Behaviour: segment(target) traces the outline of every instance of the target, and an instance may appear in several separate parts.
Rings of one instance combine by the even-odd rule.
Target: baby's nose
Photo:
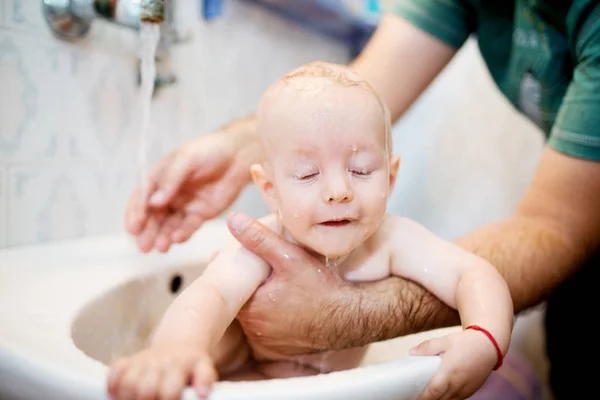
[[[353,194],[348,181],[347,177],[343,178],[338,177],[338,178],[330,180],[327,184],[327,189],[326,187],[324,199],[326,203],[340,202],[344,203],[353,201]]]

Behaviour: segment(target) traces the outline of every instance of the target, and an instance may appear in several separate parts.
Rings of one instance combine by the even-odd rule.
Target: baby
[[[274,214],[260,219],[268,227],[322,259],[324,268],[333,268],[347,281],[359,282],[380,280],[393,275],[416,281],[459,312],[464,330],[420,345],[413,354],[442,356],[441,367],[421,395],[421,399],[462,398],[474,392],[501,363],[509,345],[513,319],[513,308],[507,286],[495,268],[484,260],[435,235],[411,220],[386,214],[386,204],[394,185],[400,158],[392,154],[390,116],[382,100],[370,85],[345,66],[317,62],[298,68],[269,87],[260,102],[257,115],[259,132],[264,148],[265,162],[251,167],[252,177]],[[109,380],[109,394],[126,399],[178,399],[186,385],[191,384],[201,398],[207,397],[217,377],[232,380],[246,380],[308,375],[352,368],[360,364],[367,347],[332,352],[324,364],[320,354],[280,359],[246,341],[235,319],[238,312],[270,274],[270,266],[234,240],[211,261],[201,276],[175,299],[154,333],[149,348],[114,363]]]

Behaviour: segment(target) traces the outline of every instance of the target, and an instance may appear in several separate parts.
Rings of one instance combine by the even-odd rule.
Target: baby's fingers
[[[116,395],[119,400],[135,400],[139,399],[139,395],[138,390],[139,388],[138,383],[142,377],[142,370],[138,364],[134,364],[127,367],[123,373],[120,380],[116,385]]]
[[[450,341],[448,337],[444,335],[444,337],[428,340],[421,343],[417,346],[411,349],[409,354],[412,356],[429,356],[438,355],[442,353],[447,350],[450,346]]]
[[[214,382],[218,379],[217,373],[212,363],[207,358],[206,360],[202,360],[197,363],[194,369],[193,386],[197,393],[200,398],[205,399],[207,398]]]
[[[124,358],[115,362],[111,367],[110,372],[108,378],[108,391],[111,398],[116,398],[118,394],[118,390],[121,380],[127,369],[128,363]]]
[[[449,391],[450,387],[449,381],[447,375],[443,371],[439,371],[434,376],[429,383],[425,388],[418,398],[418,400],[435,400],[446,399]]]
[[[181,397],[183,391],[187,385],[188,377],[183,371],[175,369],[167,369],[163,375],[163,379],[160,391],[160,400],[179,400]]]
[[[160,398],[158,396],[159,394],[160,381],[162,377],[160,369],[150,367],[145,369],[144,372],[139,379],[137,385],[137,400],[156,400]]]

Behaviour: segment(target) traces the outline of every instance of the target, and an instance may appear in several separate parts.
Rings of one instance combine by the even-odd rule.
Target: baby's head
[[[369,84],[345,66],[316,62],[298,68],[271,85],[261,99],[257,115],[259,133],[265,153],[265,164],[252,166],[252,176],[269,206],[281,219],[282,224],[301,245],[327,257],[340,257],[348,254],[373,234],[383,219],[388,198],[393,188],[400,159],[392,154],[391,125],[388,111],[382,100]]]

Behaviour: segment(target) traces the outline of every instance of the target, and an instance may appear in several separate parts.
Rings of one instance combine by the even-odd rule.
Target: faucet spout
[[[165,1],[169,0],[140,0],[140,18],[141,22],[156,23],[160,23],[164,21],[165,17]]]
[[[171,0],[42,0],[45,19],[55,35],[63,39],[76,40],[86,35],[93,20],[97,18],[138,30],[142,22],[160,23],[171,18],[173,4]]]

